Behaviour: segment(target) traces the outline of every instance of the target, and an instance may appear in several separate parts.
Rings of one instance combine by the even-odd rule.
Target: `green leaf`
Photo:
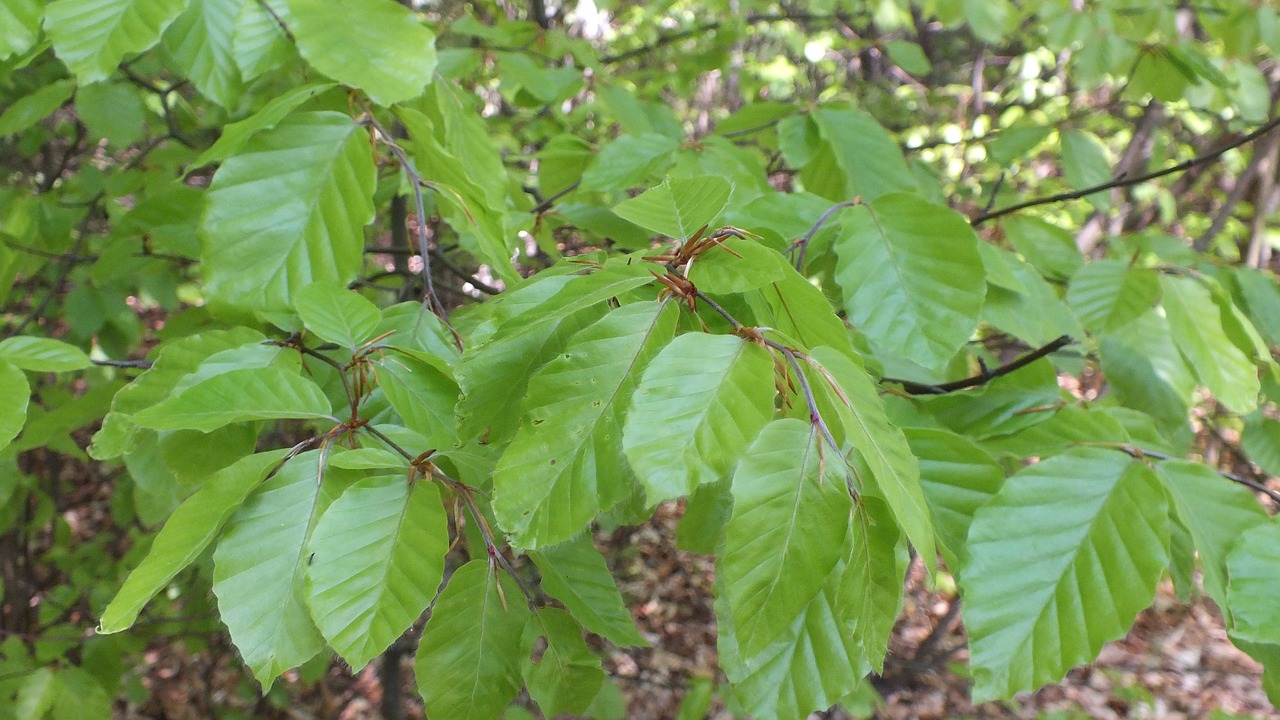
[[[918,428],[907,428],[903,431],[913,453],[918,459],[920,470],[920,483],[929,506],[937,537],[948,566],[954,572],[959,572],[967,556],[966,543],[971,523],[977,511],[997,494],[1005,481],[1004,471],[991,455],[969,439],[945,430]]]
[[[187,6],[188,0],[56,0],[47,6],[44,26],[58,57],[76,76],[79,83],[85,85],[106,79],[126,56],[147,50],[158,42],[162,33]]]
[[[1197,384],[1194,375],[1176,348],[1169,320],[1164,313],[1152,311],[1131,322],[1123,331],[1103,335],[1100,341],[1102,370],[1117,399],[1126,406],[1148,414],[1157,420],[1166,432],[1187,426],[1191,399]]]
[[[640,135],[625,135],[614,140],[602,149],[591,166],[583,174],[581,180],[582,188],[592,190],[618,190],[630,188],[640,184],[670,165],[673,153],[680,147],[678,140],[662,135],[647,133]]]
[[[1280,604],[1276,604],[1275,579],[1280,573],[1280,525],[1273,519],[1257,524],[1238,534],[1238,539],[1226,559],[1226,565],[1229,582],[1227,588],[1228,605],[1234,625],[1232,636],[1251,642],[1280,645]]]
[[[206,432],[231,423],[249,420],[304,418],[329,418],[332,408],[325,394],[314,382],[295,373],[271,366],[233,370],[204,380],[162,402],[134,415],[133,420],[138,426],[156,429],[194,429]]]
[[[97,632],[101,634],[116,633],[131,627],[144,606],[182,570],[195,561],[220,533],[227,520],[261,481],[268,470],[285,456],[285,449],[247,456],[211,476],[199,490],[180,504],[156,536],[146,557],[131,573],[102,614]]]
[[[1124,636],[1139,611],[1149,606],[1168,560],[1169,522],[1166,495],[1150,468],[1113,449],[1077,448],[1026,468],[1008,480],[995,498],[977,511],[969,535],[969,558],[959,577],[965,600],[965,623],[969,631],[975,702],[1004,697],[1059,679],[1071,666],[1092,660],[1105,642]]]
[[[835,408],[844,439],[854,447],[862,457],[872,475],[863,490],[881,496],[891,508],[898,525],[902,527],[932,573],[936,566],[935,540],[932,519],[920,481],[919,466],[901,429],[889,422],[875,384],[863,368],[855,364],[849,356],[829,348],[822,347],[811,350],[809,361],[820,369],[821,382],[832,388],[835,396]]]
[[[765,287],[785,279],[790,269],[786,260],[781,254],[753,239],[730,237],[721,243],[722,247],[708,249],[688,265],[687,276],[700,291],[711,294],[741,293]]]
[[[333,87],[333,83],[313,83],[292,88],[276,97],[251,116],[237,122],[228,124],[222,128],[222,133],[218,140],[189,165],[190,170],[237,155],[246,144],[257,134],[273,128],[292,113],[296,108]],[[246,3],[246,7],[259,7],[255,3]]]
[[[0,361],[0,450],[8,445],[21,431],[25,423],[31,391],[24,372],[7,362]]]
[[[932,66],[920,45],[914,42],[903,40],[891,40],[884,44],[891,61],[908,73],[917,76],[926,76],[931,72]]]
[[[463,395],[457,407],[460,440],[471,439],[487,431],[490,443],[507,442],[518,429],[520,418],[519,405],[534,371],[549,360],[572,335],[602,314],[597,306],[610,298],[653,281],[652,275],[639,263],[624,270],[607,269],[585,276],[561,276],[542,279],[503,296],[504,302],[494,304],[500,313],[492,335],[472,339],[455,374]]]
[[[459,393],[457,384],[436,365],[407,353],[388,352],[373,365],[381,389],[406,426],[441,446],[452,445],[456,435],[454,408],[458,401]]]
[[[1016,250],[1034,267],[1048,277],[1063,279],[1069,278],[1085,263],[1071,233],[1042,219],[1028,216],[1011,215],[1002,219],[1000,223],[1006,237]]]
[[[8,0],[0,6],[0,60],[6,59],[13,55],[25,53],[34,45],[39,36],[44,7],[44,0]]]
[[[403,473],[365,478],[345,490],[325,511],[309,539],[307,568],[308,604],[316,626],[331,646],[356,672],[395,641],[427,609],[441,582],[449,541],[446,515],[437,487],[427,479],[410,485]]]
[[[432,78],[436,67],[435,36],[409,9],[399,4],[376,0],[345,0],[337,4],[324,0],[286,0],[293,20],[290,26],[301,56],[320,72],[346,85],[362,90],[376,103],[385,107],[420,96]]]
[[[1260,386],[1256,367],[1243,350],[1232,342],[1224,328],[1218,305],[1214,302],[1209,290],[1193,278],[1161,276],[1160,281],[1163,291],[1163,306],[1171,328],[1174,342],[1203,385],[1226,407],[1236,413],[1247,414],[1256,408]]]
[[[734,503],[716,573],[720,596],[725,599],[735,620],[732,628],[742,660],[749,664],[780,636],[817,595],[842,558],[853,507],[852,498],[835,463],[823,455],[828,451],[816,427],[795,418],[777,420],[765,426],[739,462],[731,484]]]
[[[235,63],[245,81],[250,82],[270,71],[279,69],[297,58],[296,50],[285,29],[293,21],[284,0],[263,0],[263,2],[246,2],[242,5],[233,34],[233,47]]]
[[[88,356],[77,347],[58,340],[28,336],[12,336],[0,342],[0,359],[18,368],[36,372],[64,372],[84,369],[92,365]]]
[[[493,474],[495,517],[518,547],[531,549],[568,540],[600,513],[626,498],[631,492],[622,445],[622,416],[641,369],[674,334],[678,309],[674,303],[644,302],[618,308],[573,336],[564,350],[532,377],[522,406],[522,422],[509,448],[503,453]]]
[[[520,589],[505,575],[491,572],[485,560],[472,560],[454,572],[435,604],[423,632],[415,663],[418,691],[422,695],[428,716],[456,720],[488,720],[497,718],[516,695],[521,686],[522,643],[518,642],[530,614]]]
[[[599,657],[592,652],[582,637],[582,628],[570,615],[556,608],[542,608],[525,628],[526,647],[532,648],[539,636],[546,639],[546,647],[539,662],[532,664],[525,673],[526,683],[531,697],[535,700],[546,717],[554,717],[566,714],[579,715],[586,711],[598,693],[605,676]]]
[[[233,39],[237,19],[245,2],[257,0],[187,0],[189,6],[169,27],[162,40],[177,68],[202,94],[225,108],[233,110],[243,91],[243,83],[235,59]]]
[[[589,533],[584,533],[575,539],[529,553],[542,575],[542,587],[547,594],[563,603],[570,613],[589,630],[619,645],[632,646],[649,645],[637,630],[610,573],[604,559],[593,544]]]
[[[623,433],[623,449],[645,492],[649,505],[692,493],[701,483],[712,483],[728,475],[741,454],[773,415],[773,364],[769,353],[759,346],[733,336],[692,333],[677,337],[650,362],[632,399]]]
[[[1119,329],[1150,310],[1160,297],[1160,283],[1155,270],[1147,268],[1134,268],[1119,260],[1101,259],[1084,265],[1071,279],[1067,300],[1086,327],[1096,332]]]
[[[1250,459],[1269,475],[1280,475],[1280,421],[1271,418],[1267,418],[1255,413],[1246,418],[1241,437],[1242,446]]]
[[[897,194],[845,211],[841,235],[835,244],[838,256],[836,278],[844,292],[844,307],[851,323],[872,341],[894,355],[908,357],[927,368],[940,369],[967,342],[976,327],[986,288],[983,264],[977,249],[978,239],[966,221],[954,211],[927,203],[911,195]]]
[[[321,477],[318,451],[308,451],[290,460],[235,513],[214,553],[213,587],[221,617],[245,663],[265,688],[277,675],[310,659],[324,647],[324,639],[315,626],[305,605],[305,578],[308,541],[319,518],[333,500],[334,490]]]
[[[75,101],[76,113],[92,135],[107,139],[112,146],[123,147],[142,141],[147,136],[147,110],[138,88],[119,82],[103,82],[77,88]],[[155,236],[163,235],[162,221],[147,224],[148,230],[156,231]],[[136,215],[131,214],[133,220],[141,220],[150,209],[145,207]],[[182,218],[193,223],[198,211]],[[158,193],[146,199],[158,203]],[[183,190],[175,190],[171,197],[179,195]],[[177,210],[171,206],[164,209]]]
[[[69,100],[75,92],[76,84],[74,80],[62,80],[50,83],[12,103],[0,115],[0,138],[19,133],[29,128],[54,112]]]
[[[381,313],[374,304],[359,294],[331,283],[317,282],[303,288],[295,296],[295,307],[306,328],[324,340],[336,343],[348,349],[356,349],[372,336],[381,321]]]
[[[824,108],[814,111],[810,116],[824,143],[816,160],[806,165],[801,174],[810,190],[836,202],[859,198],[865,201],[872,201],[888,193],[916,191],[917,186],[898,144],[874,118],[861,110]]]
[[[1070,186],[1074,189],[1079,190],[1099,185],[1111,180],[1111,164],[1105,147],[1095,135],[1086,131],[1078,130],[1069,130],[1061,134],[1063,171]],[[1102,209],[1110,208],[1111,202],[1108,193],[1103,190],[1086,197],[1089,202]]]
[[[328,467],[357,470],[368,469],[375,470],[398,469],[407,472],[408,461],[400,455],[390,450],[374,447],[363,447],[352,450],[339,452],[335,450],[328,458]]]
[[[367,133],[343,113],[312,112],[294,115],[249,140],[241,153],[227,160],[215,174],[209,190],[202,234],[202,255],[207,281],[205,292],[210,302],[243,312],[286,313],[292,309],[292,295],[316,280],[344,284],[353,279],[360,266],[364,239],[363,228],[375,217],[372,196],[376,177]]]
[[[712,223],[726,207],[733,186],[722,178],[711,176],[696,177],[666,178],[663,183],[613,207],[614,214],[652,231],[682,241],[688,240],[701,228]]]
[[[1248,489],[1230,482],[1204,464],[1175,460],[1156,464],[1156,472],[1168,491],[1178,517],[1189,530],[1200,562],[1205,590],[1227,618],[1229,627],[1233,606],[1228,600],[1228,554],[1246,530],[1268,523],[1268,515]]]

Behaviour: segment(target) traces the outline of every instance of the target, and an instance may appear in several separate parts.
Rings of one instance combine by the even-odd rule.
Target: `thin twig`
[[[856,206],[862,204],[861,198],[856,197],[852,200],[838,203],[826,210],[803,237],[796,241],[788,248],[788,252],[800,249],[795,262],[797,269],[803,268],[808,244],[814,236],[834,213],[843,208]]]
[[[547,211],[559,200],[576,189],[580,186],[581,180],[579,180],[570,185],[547,198],[530,210],[531,214],[537,215]]]
[[[901,384],[905,392],[913,395],[944,394],[983,385],[997,378],[1014,372],[1074,342],[1070,336],[1064,335],[1034,350],[1007,364],[992,370],[985,369],[977,375],[960,380],[939,384],[924,384],[906,380],[888,377],[881,378],[881,382]]]
[[[1141,184],[1148,181],[1188,170],[1194,167],[1213,161],[1229,151],[1250,143],[1280,125],[1280,115],[1271,119],[1251,132],[1217,149],[1170,167],[1137,176],[1118,178],[1087,188],[1029,200],[991,212],[984,212],[971,219],[971,225],[977,226],[994,219],[1032,207],[1079,199],[1101,191]]]
[[[99,360],[90,360],[94,365],[99,366],[132,369],[140,369],[145,370],[149,369],[154,365],[154,361],[142,359],[138,360],[115,360],[111,359]]]
[[[1280,508],[1280,494],[1255,480],[1211,466],[1207,466],[1215,472],[1226,479],[1249,488],[1265,495]],[[1180,460],[1184,459],[1160,452],[1147,450],[1133,445],[1123,444],[1093,443],[1095,445],[1105,447],[1111,447],[1122,451],[1139,460],[1147,457],[1159,460]]]
[[[76,263],[71,259],[79,256],[88,240],[90,224],[100,210],[100,203],[106,194],[100,191],[95,197],[84,217],[80,222],[77,228],[77,238],[72,249],[65,254],[57,277],[44,298],[18,325],[13,331],[14,335],[20,334],[25,327],[41,317],[68,278]]]

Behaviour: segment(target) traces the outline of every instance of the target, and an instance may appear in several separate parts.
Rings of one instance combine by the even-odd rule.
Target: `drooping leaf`
[[[519,640],[530,614],[520,589],[504,574],[495,575],[484,560],[472,560],[455,571],[437,600],[424,629],[415,663],[418,692],[422,695],[428,716],[461,720],[496,720],[517,693],[521,684],[522,646]]]
[[[367,133],[343,113],[311,112],[293,115],[251,138],[240,153],[226,161],[215,174],[208,193],[202,238],[202,253],[207,281],[205,291],[211,302],[245,312],[274,313],[290,312],[294,293],[316,281],[345,284],[355,277],[363,250],[363,227],[375,216],[372,201],[375,177]]]
[[[106,79],[126,56],[147,50],[158,42],[163,31],[187,6],[188,0],[57,0],[47,6],[44,25],[58,57],[76,76],[80,84],[89,84]]]
[[[1228,576],[1227,597],[1233,623],[1233,636],[1254,643],[1280,645],[1280,607],[1275,600],[1275,579],[1280,571],[1280,525],[1273,519],[1258,523],[1240,533],[1225,561]]]
[[[434,597],[442,579],[449,538],[446,514],[437,488],[431,481],[407,482],[404,474],[372,476],[349,487],[325,511],[308,540],[307,581],[307,603],[317,628],[336,652],[356,671],[394,642],[420,616]]]
[[[538,662],[530,665],[525,674],[526,684],[530,694],[548,718],[567,714],[580,715],[585,712],[597,694],[605,677],[600,658],[591,651],[582,637],[582,627],[568,614],[556,608],[542,608],[525,627],[525,646],[530,649],[539,636],[546,639],[546,648]]]
[[[977,238],[968,224],[954,211],[927,203],[911,195],[893,194],[845,212],[841,235],[836,242],[838,258],[836,278],[844,292],[844,307],[852,324],[877,344],[897,356],[908,357],[927,368],[941,368],[969,338],[975,328],[986,290],[982,261],[977,250]]]
[[[23,371],[6,362],[0,361],[0,450],[8,445],[21,431],[26,419],[31,390]]]
[[[336,4],[320,0],[286,0],[292,19],[291,29],[302,57],[320,72],[346,85],[363,90],[374,102],[385,107],[420,96],[433,76],[436,67],[435,36],[406,6],[375,0],[347,0]]]
[[[1132,268],[1122,261],[1103,259],[1085,264],[1072,278],[1066,299],[1085,325],[1096,332],[1119,329],[1149,310],[1160,296],[1160,285],[1155,270],[1147,268]]]
[[[319,476],[318,451],[308,451],[290,460],[235,513],[214,553],[214,588],[220,615],[244,661],[261,685],[268,686],[277,675],[310,659],[324,647],[324,639],[315,626],[305,605],[307,544],[320,517],[333,500],[335,490]]]
[[[869,375],[848,356],[828,348],[816,348],[809,353],[813,363],[820,367],[819,379],[833,389],[837,401],[833,403],[844,439],[858,451],[871,473],[871,478],[865,481],[864,490],[880,496],[887,502],[897,522],[917,549],[930,571],[936,566],[933,523],[920,480],[919,465],[901,429],[891,423],[886,415],[876,387]]]
[[[663,183],[647,190],[639,196],[627,200],[613,207],[614,214],[652,231],[682,241],[690,239],[700,228],[713,222],[727,204],[732,188],[731,184],[722,178],[713,176],[667,178]]]
[[[1205,591],[1218,604],[1230,624],[1232,605],[1228,600],[1227,564],[1229,552],[1241,538],[1242,533],[1256,526],[1267,523],[1268,515],[1250,491],[1241,486],[1233,484],[1205,465],[1181,460],[1160,462],[1156,467],[1157,474],[1168,491],[1177,514],[1189,531],[1199,558]]]
[[[832,449],[822,446],[823,439],[814,425],[790,417],[767,424],[739,461],[732,482],[734,504],[717,570],[718,595],[725,599],[734,618],[733,631],[743,661],[750,664],[778,637],[818,594],[841,559],[849,531],[853,500],[833,459],[823,456]]]
[[[333,408],[321,389],[312,381],[296,373],[271,366],[233,370],[204,380],[160,403],[135,414],[132,419],[138,426],[156,429],[193,429],[207,432],[230,423],[251,420],[330,417]]]
[[[1260,386],[1256,367],[1243,350],[1227,336],[1219,310],[1208,289],[1194,279],[1164,275],[1159,278],[1163,292],[1163,306],[1173,333],[1174,343],[1200,381],[1221,403],[1234,412],[1245,414],[1255,409]]]
[[[435,365],[411,354],[391,352],[374,362],[374,367],[379,386],[406,426],[442,446],[450,445],[456,436],[454,409],[459,397],[458,387],[452,378]]]
[[[371,337],[381,320],[381,313],[373,303],[354,292],[330,283],[317,282],[303,288],[295,295],[295,306],[306,328],[324,340],[336,343],[348,349],[355,349]]]
[[[64,372],[82,369],[92,366],[88,356],[78,348],[65,342],[53,339],[19,335],[0,340],[0,359],[18,368],[36,372]]]
[[[1165,492],[1149,467],[1111,449],[1077,448],[1024,469],[1005,483],[998,495],[976,512],[969,534],[969,557],[959,578],[965,601],[965,621],[970,640],[975,702],[1010,695],[1059,679],[1071,666],[1092,660],[1105,642],[1124,636],[1137,614],[1151,603],[1157,583],[1168,561],[1168,510]]]
[[[593,545],[588,532],[575,539],[529,553],[542,575],[542,585],[547,594],[562,602],[572,615],[585,627],[619,645],[644,646],[648,644],[637,630],[603,558]]]
[[[52,113],[68,101],[75,92],[76,84],[72,79],[53,82],[15,101],[0,114],[0,138],[17,134],[29,128]]]
[[[529,392],[523,401],[521,426],[494,471],[494,513],[517,546],[531,549],[568,540],[600,513],[627,497],[631,491],[622,445],[623,413],[643,367],[674,334],[678,311],[674,303],[645,302],[620,307],[573,336],[566,348],[529,380]]]
[[[966,542],[975,512],[999,492],[1005,480],[1004,472],[994,458],[975,443],[961,435],[938,429],[908,428],[904,432],[913,454],[918,458],[920,469],[920,483],[931,512],[939,545],[950,568],[957,573],[967,555]]]
[[[714,482],[728,475],[741,454],[773,415],[773,363],[764,348],[733,336],[695,333],[678,336],[649,363],[634,394],[623,432],[623,449],[643,488],[650,504],[689,494],[700,484]]]
[[[117,633],[132,626],[143,607],[181,571],[197,558],[219,534],[226,522],[272,467],[284,457],[286,450],[277,450],[248,456],[209,477],[202,487],[179,505],[156,536],[146,557],[131,573],[102,614],[97,631],[102,634]]]
[[[233,108],[243,90],[241,75],[235,61],[233,42],[236,21],[246,0],[187,0],[189,6],[169,27],[164,36],[163,42],[179,71],[183,73],[201,93],[225,108]]]

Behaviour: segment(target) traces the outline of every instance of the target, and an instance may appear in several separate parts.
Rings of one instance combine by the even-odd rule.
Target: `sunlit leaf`
[[[0,359],[16,367],[26,370],[38,372],[64,372],[78,370],[92,366],[89,357],[77,347],[58,340],[20,335],[0,341]]]
[[[711,176],[668,178],[661,184],[614,207],[614,214],[652,231],[682,241],[690,239],[700,228],[713,222],[727,204],[732,188],[731,184],[722,178]]]
[[[525,628],[526,647],[539,637],[545,638],[546,648],[538,662],[530,666],[525,674],[526,684],[530,694],[548,718],[568,713],[578,715],[586,711],[598,692],[605,676],[599,655],[592,653],[582,636],[582,627],[568,614],[556,608],[542,608]]]
[[[126,56],[146,50],[158,42],[164,29],[186,8],[189,0],[57,0],[47,6],[44,26],[59,58],[74,73],[81,84],[90,84],[107,78]]]
[[[329,417],[332,409],[328,399],[314,382],[297,374],[274,367],[262,367],[234,370],[209,378],[166,400],[134,415],[133,419],[139,426],[157,429],[194,429],[206,432],[230,423],[250,420]]]
[[[604,559],[592,544],[589,533],[585,533],[577,538],[530,554],[541,573],[543,589],[551,596],[560,601],[583,626],[619,645],[648,645],[637,630],[625,606]]]

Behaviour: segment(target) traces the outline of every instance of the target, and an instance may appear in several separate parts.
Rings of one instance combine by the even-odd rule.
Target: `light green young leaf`
[[[547,594],[563,603],[570,613],[589,630],[619,645],[630,646],[649,645],[637,630],[603,558],[592,542],[589,533],[584,533],[575,539],[529,553],[542,575],[542,586]]]
[[[340,4],[324,0],[286,0],[293,19],[291,28],[299,51],[303,58],[320,72],[346,85],[363,90],[374,102],[385,107],[420,96],[432,78],[436,67],[435,36],[406,6],[376,0],[344,0]]]
[[[247,82],[251,82],[266,73],[280,68],[297,57],[296,49],[285,31],[293,21],[284,0],[263,0],[263,2],[245,2],[241,7],[233,33],[233,46],[234,59],[242,77]]]
[[[823,438],[813,425],[791,417],[767,424],[742,457],[733,476],[732,489],[734,504],[717,570],[718,596],[724,598],[734,619],[733,630],[742,661],[751,665],[775,639],[785,634],[793,619],[801,614],[826,583],[844,554],[854,504],[834,459],[824,457]]]
[[[443,447],[452,445],[456,436],[454,409],[459,397],[458,385],[437,366],[407,353],[387,352],[373,364],[379,386],[405,425]]]
[[[104,635],[119,632],[132,626],[143,607],[181,571],[197,558],[219,534],[227,520],[259,483],[270,469],[285,456],[285,449],[247,456],[211,476],[199,490],[180,504],[156,536],[146,557],[131,573],[102,614],[97,632]]]
[[[1139,611],[1149,606],[1168,560],[1169,518],[1165,492],[1149,467],[1111,449],[1077,448],[1027,468],[1008,480],[995,498],[977,511],[969,533],[968,560],[959,578],[965,601],[965,621],[970,637],[975,702],[1007,697],[1058,679],[1074,665],[1092,660],[1105,642],[1124,636]]]
[[[718,294],[741,293],[761,288],[785,280],[790,269],[789,264],[781,254],[753,239],[731,237],[722,242],[723,248],[710,248],[688,265],[687,276],[699,290],[714,295]]]
[[[233,110],[243,91],[243,84],[233,50],[233,38],[237,16],[248,0],[187,0],[189,6],[169,27],[163,38],[163,45],[173,59],[176,69],[192,83],[200,93],[227,109]]]
[[[1241,443],[1250,460],[1256,464],[1265,472],[1270,475],[1280,474],[1280,421],[1271,418],[1263,417],[1259,412],[1246,417],[1241,436]]]
[[[1061,139],[1063,171],[1070,186],[1077,190],[1102,184],[1111,179],[1111,164],[1105,147],[1094,134],[1081,130],[1069,130],[1060,134]],[[1104,191],[1087,196],[1089,202],[1100,208],[1105,209],[1111,206],[1109,194]]]
[[[967,556],[966,543],[974,513],[996,495],[1005,482],[1005,473],[991,455],[966,437],[944,430],[907,427],[904,432],[912,453],[918,458],[920,469],[920,482],[932,516],[939,545],[949,568],[958,573]]]
[[[395,641],[427,608],[441,582],[449,541],[446,515],[437,486],[428,480],[410,484],[403,473],[365,478],[345,490],[323,513],[308,542],[307,581],[307,602],[316,625],[329,644],[356,672]]]
[[[44,26],[58,57],[76,76],[79,84],[89,84],[106,79],[126,56],[147,50],[158,42],[163,32],[187,6],[189,0],[56,0],[47,6]]]
[[[424,629],[415,662],[418,691],[422,695],[428,716],[456,720],[496,720],[519,691],[521,684],[521,667],[525,660],[520,639],[530,614],[521,590],[503,573],[492,573],[484,560],[472,560],[454,572],[435,604]]]
[[[7,362],[0,361],[0,449],[4,448],[20,433],[25,422],[31,391],[24,372]]]
[[[77,347],[58,340],[28,336],[12,336],[0,342],[0,359],[18,368],[36,372],[64,372],[84,369],[92,365],[88,356]]]
[[[396,452],[378,447],[361,447],[353,450],[341,451],[333,450],[328,459],[328,467],[357,470],[383,470],[396,469],[400,470],[403,476],[407,473],[408,461]]]
[[[310,112],[294,115],[249,140],[241,153],[227,160],[215,174],[209,190],[202,234],[202,257],[208,282],[204,291],[212,304],[227,306],[242,313],[286,313],[292,311],[292,297],[298,290],[318,280],[345,285],[359,269],[363,248],[363,228],[374,216],[372,197],[376,178],[367,133],[344,114],[332,112]]]
[[[22,682],[16,694],[12,699],[13,703],[11,711],[18,720],[34,720],[46,717],[46,714],[53,705],[58,689],[57,677],[51,667],[40,667],[33,670]]]
[[[1202,384],[1226,407],[1236,413],[1246,414],[1256,409],[1260,387],[1257,368],[1241,348],[1231,341],[1224,328],[1219,308],[1206,287],[1192,278],[1165,276],[1159,277],[1163,293],[1163,306],[1171,328],[1174,343]]]
[[[1132,268],[1121,260],[1101,259],[1084,265],[1071,279],[1067,300],[1085,325],[1094,331],[1116,330],[1126,325],[1152,308],[1160,296],[1160,283],[1155,270],[1147,268]]]
[[[679,140],[663,135],[648,133],[640,135],[625,135],[614,140],[604,147],[597,156],[594,163],[583,174],[581,180],[583,189],[608,191],[631,188],[670,166],[674,152],[679,148]]]
[[[512,442],[499,461],[493,475],[495,517],[518,547],[532,549],[569,540],[602,511],[630,496],[626,458],[622,455],[622,416],[643,367],[674,335],[678,310],[674,303],[645,302],[619,307],[573,336],[566,348],[529,380],[529,391],[522,403],[522,422]]]
[[[1280,574],[1280,524],[1273,518],[1265,522],[1259,523],[1240,533],[1226,559],[1226,568],[1228,577],[1227,600],[1234,625],[1232,635],[1246,641],[1275,645],[1280,644],[1280,604],[1276,603],[1275,580]]]
[[[713,176],[666,178],[663,183],[613,207],[614,214],[652,231],[682,241],[690,239],[700,228],[713,222],[725,207],[732,191],[732,185],[722,178]]]
[[[680,336],[666,346],[648,366],[634,394],[623,432],[623,450],[645,491],[649,505],[692,493],[700,484],[714,482],[728,475],[741,454],[773,415],[773,365],[770,355],[762,347],[729,335],[716,336],[692,333]]]
[[[277,675],[310,659],[324,647],[324,639],[315,626],[305,605],[305,579],[308,541],[319,518],[333,500],[335,490],[321,480],[318,451],[308,451],[290,460],[235,513],[214,553],[214,589],[220,614],[242,659],[265,688]]]
[[[525,677],[528,690],[546,717],[555,717],[565,714],[580,715],[585,712],[599,691],[605,676],[599,656],[593,654],[582,637],[582,628],[569,614],[557,608],[542,608],[525,627],[525,647],[531,651],[539,636],[546,639],[546,647],[539,662],[526,667]]]
[[[983,265],[977,249],[978,239],[966,221],[954,211],[924,202],[913,195],[895,194],[845,212],[841,235],[836,242],[838,261],[835,277],[844,291],[844,306],[851,323],[872,341],[897,356],[908,357],[929,369],[940,369],[967,342],[976,326],[986,289]]]
[[[134,415],[133,420],[138,426],[156,429],[194,429],[207,432],[230,423],[252,420],[303,418],[328,418],[333,409],[323,391],[311,380],[280,368],[268,366],[235,370],[211,377],[162,402]]]
[[[604,313],[599,306],[610,298],[651,282],[653,278],[641,263],[622,269],[606,269],[584,276],[558,276],[536,281],[515,291],[496,306],[495,332],[469,343],[455,374],[463,395],[457,407],[460,440],[472,439],[487,431],[490,443],[506,442],[516,433],[521,417],[519,406],[533,372],[551,358],[574,334]]]
[[[1160,462],[1155,469],[1168,492],[1178,517],[1190,532],[1203,574],[1204,589],[1218,605],[1230,624],[1232,605],[1228,600],[1227,564],[1229,553],[1245,531],[1268,522],[1267,513],[1248,489],[1230,482],[1204,464],[1178,460]]]
[[[1104,334],[1100,341],[1102,369],[1118,400],[1126,406],[1152,416],[1167,431],[1186,427],[1192,396],[1197,385],[1196,378],[1176,348],[1169,320],[1164,313],[1152,311],[1131,322],[1123,331]]]
[[[44,11],[44,0],[8,0],[0,6],[0,60],[4,60],[13,55],[24,53],[34,45],[39,36],[41,22]]]
[[[295,307],[306,328],[324,340],[336,343],[347,349],[354,350],[371,337],[381,321],[381,313],[374,304],[359,294],[332,283],[317,282],[303,288],[294,296]]]
[[[822,347],[811,350],[809,362],[821,369],[814,384],[821,383],[835,391],[835,415],[839,420],[844,439],[859,452],[871,473],[863,490],[882,497],[931,572],[936,568],[935,539],[932,520],[921,484],[919,466],[901,429],[889,422],[876,386],[867,373],[848,356],[833,349]]]
[[[313,83],[292,88],[276,97],[255,113],[244,119],[224,126],[218,140],[189,165],[189,169],[195,169],[236,155],[252,137],[263,131],[272,129],[301,105],[333,87],[333,83]],[[246,3],[246,7],[259,7],[255,3]]]
[[[51,114],[69,100],[75,92],[76,84],[74,80],[61,80],[47,84],[34,92],[21,98],[9,105],[0,116],[0,138],[20,133]]]
[[[874,118],[860,110],[823,108],[813,112],[810,116],[823,142],[814,161],[805,166],[801,175],[811,190],[835,202],[842,202],[859,196],[863,201],[872,201],[888,193],[916,191],[917,184],[908,167],[898,143]]]

